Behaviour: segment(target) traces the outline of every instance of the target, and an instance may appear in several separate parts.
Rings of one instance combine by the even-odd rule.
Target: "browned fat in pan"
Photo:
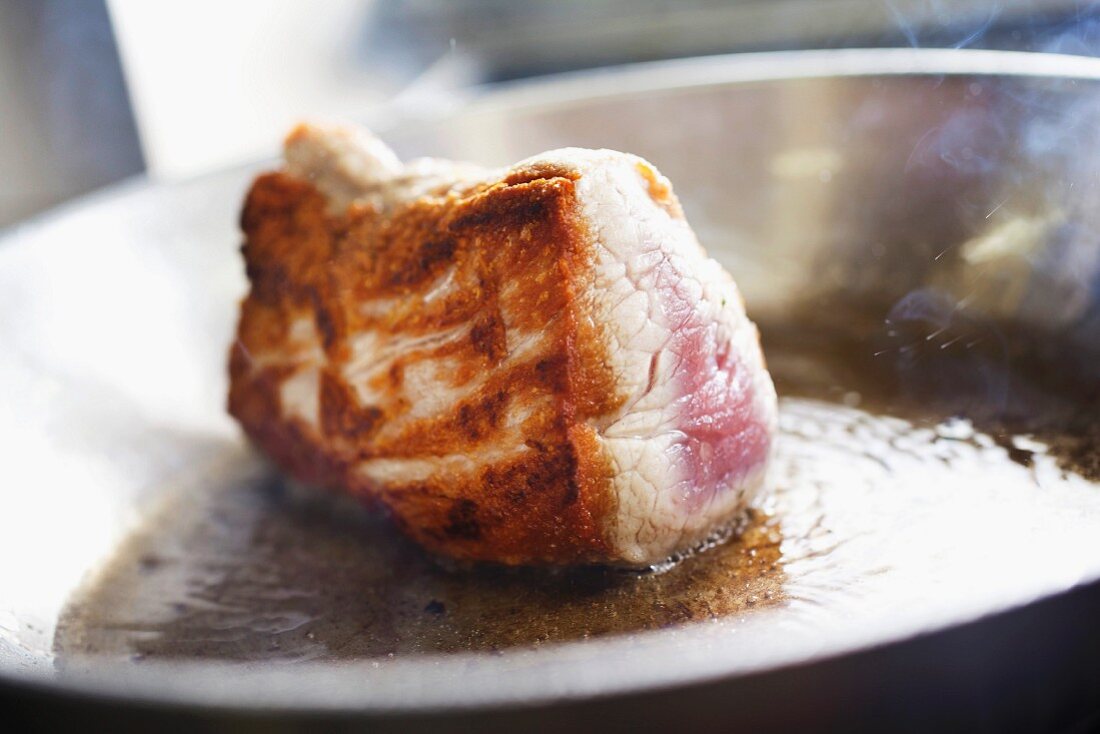
[[[894,549],[830,572],[814,566],[843,558],[867,527],[832,528],[825,510],[858,513],[861,502],[902,517],[942,480],[956,474],[1017,483],[1014,489],[1035,492],[1061,474],[1094,473],[1098,454],[1096,438],[1074,428],[1091,410],[1073,384],[1050,383],[1048,368],[1035,357],[1010,375],[1001,343],[938,349],[953,333],[930,345],[919,332],[896,336],[920,342],[925,351],[904,371],[885,350],[873,305],[821,313],[803,309],[792,323],[763,322],[770,367],[784,397],[777,463],[777,501],[754,512],[736,537],[656,573],[591,568],[557,572],[476,567],[444,567],[400,537],[382,518],[320,495],[291,491],[272,475],[232,492],[182,497],[128,542],[110,566],[71,604],[57,636],[56,649],[63,661],[91,654],[159,659],[209,657],[241,660],[354,659],[417,653],[493,650],[643,631],[703,620],[734,629],[755,616],[805,604],[835,604],[853,595],[870,572],[890,580],[892,563],[909,551]],[[943,382],[942,376],[958,372],[1013,381],[1012,406],[972,379]],[[1027,353],[1028,336],[1016,334],[1009,341],[1015,354]],[[973,485],[962,488],[982,500],[998,488]],[[967,322],[970,338],[996,325]],[[971,522],[996,522],[994,507]],[[940,524],[953,529],[961,518],[946,516]]]

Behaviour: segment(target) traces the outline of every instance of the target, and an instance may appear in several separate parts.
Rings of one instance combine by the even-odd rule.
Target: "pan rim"
[[[387,699],[367,689],[363,680],[348,673],[358,666],[315,665],[328,688],[318,697],[318,687],[298,685],[310,666],[264,670],[208,661],[106,665],[83,671],[39,671],[23,677],[0,670],[0,685],[28,688],[64,695],[89,696],[120,702],[198,706],[215,710],[296,713],[341,711],[386,714],[547,704],[557,700],[604,697],[687,686],[814,663],[935,633],[1020,608],[1067,591],[1063,586],[1028,600],[915,630],[911,635],[860,635],[863,645],[839,636],[815,655],[783,654],[746,666],[717,665],[679,668],[665,674],[635,670],[633,678],[608,678],[595,686],[587,676],[579,686],[563,686],[534,694],[521,686],[492,692],[484,698],[455,700],[452,692],[424,687],[409,695]],[[461,108],[464,114],[504,109],[540,109],[596,97],[607,99],[658,91],[666,92],[757,83],[860,76],[923,76],[1028,77],[1078,81],[1100,81],[1100,59],[1026,52],[924,49],[849,49],[724,55],[652,62],[559,75],[476,90],[448,101],[449,109],[393,105],[370,118],[373,125],[383,131],[400,122],[439,123]],[[0,254],[58,220],[108,201],[143,195],[153,189],[199,185],[216,178],[257,168],[257,163],[238,165],[178,183],[159,183],[142,176],[97,191],[0,232]],[[616,654],[621,662],[633,653],[663,663],[678,644],[694,644],[695,629],[671,635],[663,631],[547,646],[536,651],[507,651],[497,659],[535,657],[567,673],[574,664],[567,651],[603,649]],[[383,674],[400,681],[410,674],[405,669],[450,667],[457,676],[474,661],[491,657],[484,652],[409,658]],[[497,676],[507,675],[507,666],[491,665]]]

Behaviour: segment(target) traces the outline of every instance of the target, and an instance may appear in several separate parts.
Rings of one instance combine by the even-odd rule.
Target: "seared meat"
[[[231,351],[229,408],[255,443],[289,474],[307,483],[341,489],[382,504],[406,533],[431,551],[454,557],[517,564],[607,563],[644,567],[698,544],[737,517],[763,486],[776,417],[775,393],[734,281],[698,244],[666,179],[639,157],[607,150],[565,149],[544,153],[497,172],[430,159],[401,164],[390,150],[364,130],[302,125],[287,140],[285,169],[258,177],[241,214],[251,292],[242,304],[238,338]]]

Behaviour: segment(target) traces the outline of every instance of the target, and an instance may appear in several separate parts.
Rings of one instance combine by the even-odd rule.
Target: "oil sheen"
[[[800,318],[798,328],[762,323],[770,368],[781,394],[780,424],[769,499],[747,517],[731,539],[647,574],[594,567],[559,571],[450,567],[426,556],[379,517],[342,498],[292,489],[273,473],[262,471],[228,488],[179,492],[168,497],[69,603],[54,640],[58,665],[95,656],[135,660],[194,658],[279,662],[372,659],[419,654],[501,650],[702,624],[722,630],[826,630],[831,625],[900,623],[915,616],[928,625],[1030,584],[1037,591],[1073,582],[1079,559],[1097,551],[1100,492],[1088,477],[1095,453],[1083,440],[1064,399],[1039,385],[1015,390],[1015,399],[1028,399],[1031,424],[1009,421],[1017,412],[970,383],[957,392],[905,365],[861,336],[823,333]],[[922,362],[933,375],[942,375],[971,359],[966,374],[981,374],[989,355],[941,348]]]

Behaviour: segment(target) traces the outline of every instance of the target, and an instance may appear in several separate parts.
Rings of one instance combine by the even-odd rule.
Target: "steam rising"
[[[912,47],[993,48],[1094,56],[1100,53],[1100,9],[1093,3],[1076,0],[882,0],[904,43]]]
[[[920,43],[921,26],[930,26],[946,29],[949,36],[946,45],[955,48],[969,47],[984,36],[1000,15],[1002,7],[999,2],[965,3],[947,0],[924,0],[920,2],[899,2],[895,0],[887,0],[886,5],[909,45],[915,48],[925,44]]]

